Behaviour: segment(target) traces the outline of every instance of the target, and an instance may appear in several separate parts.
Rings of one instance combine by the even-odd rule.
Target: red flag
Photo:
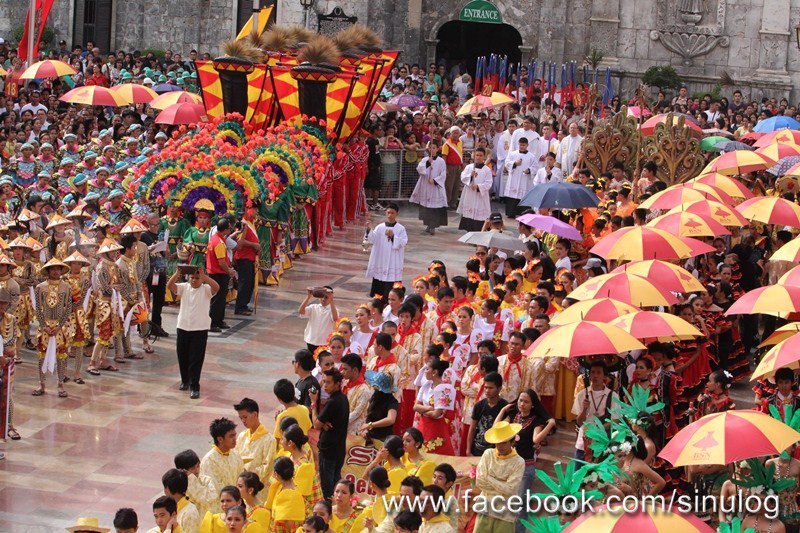
[[[32,59],[28,64],[32,64],[38,57],[38,49],[49,14],[54,3],[54,0],[36,0],[35,26],[36,36],[34,43],[34,48],[31,55]],[[28,60],[28,38],[30,17],[31,15],[29,9],[25,21],[22,38],[18,47],[18,57],[25,61]]]

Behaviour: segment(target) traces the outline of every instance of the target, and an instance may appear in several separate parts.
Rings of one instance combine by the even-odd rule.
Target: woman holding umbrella
[[[419,205],[419,218],[425,224],[427,233],[434,235],[436,227],[447,226],[447,198],[445,190],[446,170],[446,163],[439,153],[440,147],[438,140],[432,139],[427,146],[427,155],[422,160],[417,167],[419,178],[409,199],[409,203],[415,203]]]

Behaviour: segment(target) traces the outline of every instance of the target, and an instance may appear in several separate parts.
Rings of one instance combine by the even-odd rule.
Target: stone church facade
[[[625,90],[634,87],[646,69],[653,65],[672,64],[692,90],[710,90],[725,71],[751,97],[792,95],[793,100],[800,100],[800,60],[795,27],[800,19],[800,0],[563,0],[556,2],[534,0],[316,0],[306,13],[298,0],[261,0],[261,4],[277,3],[274,16],[279,23],[309,23],[310,28],[317,29],[318,14],[342,13],[374,28],[390,47],[403,50],[401,60],[409,62],[462,61],[472,70],[475,56],[497,48],[525,61],[535,59],[558,62],[576,61],[580,68],[586,55],[596,48],[604,55],[602,67],[611,66],[615,82]],[[186,53],[192,48],[217,53],[219,43],[233,35],[252,10],[253,0],[56,0],[50,20],[59,38],[83,43],[90,32],[101,32],[108,47],[118,49],[169,48]],[[7,37],[24,19],[27,0],[0,1],[0,37]],[[93,19],[88,7],[95,10]]]

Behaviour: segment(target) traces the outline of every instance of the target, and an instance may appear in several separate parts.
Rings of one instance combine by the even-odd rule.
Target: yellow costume
[[[432,483],[433,475],[436,464],[433,461],[425,459],[423,455],[420,460],[414,462],[410,460],[408,454],[405,454],[402,459],[404,465],[408,476],[415,476],[422,480],[423,484],[426,485]]]
[[[276,446],[275,438],[269,434],[266,428],[261,423],[256,430],[252,432],[248,429],[241,432],[237,437],[236,446],[236,450],[242,458],[246,470],[256,473],[261,480],[268,480],[272,472],[272,464],[275,456]]]
[[[183,532],[189,533],[190,532],[199,530],[201,523],[200,515],[197,507],[184,496],[181,500],[177,502],[177,522]]]
[[[306,517],[306,509],[304,500],[299,490],[293,488],[289,489],[285,489],[282,482],[275,481],[271,484],[264,507],[271,512],[271,520],[269,529],[270,533],[294,533],[297,528],[302,526],[302,523]]]
[[[228,485],[236,486],[239,475],[245,470],[243,460],[237,451],[233,449],[223,453],[217,446],[212,446],[212,449],[202,458],[200,466],[200,474],[210,478],[217,488],[221,488]]]

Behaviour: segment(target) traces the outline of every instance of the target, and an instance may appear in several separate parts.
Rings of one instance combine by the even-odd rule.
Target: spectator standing
[[[231,278],[237,279],[236,271],[231,268],[226,239],[230,232],[230,222],[224,218],[217,223],[217,231],[210,237],[206,255],[206,269],[210,278],[217,282],[219,288],[212,299],[209,312],[211,319],[210,332],[219,332],[229,327],[224,321],[224,317],[228,288]]]
[[[337,369],[332,369],[325,372],[322,383],[322,387],[330,396],[322,410],[318,411],[319,390],[310,391],[312,406],[312,416],[314,428],[320,431],[318,448],[319,454],[319,474],[324,498],[328,499],[332,498],[336,483],[341,479],[341,471],[345,459],[349,419],[349,403],[347,397],[341,392],[341,388],[343,376]]]
[[[444,141],[441,152],[447,166],[445,189],[449,207],[454,210],[460,194],[460,176],[463,165],[463,145],[460,138],[462,133],[461,129],[457,126],[452,126],[449,130],[447,136]]]
[[[493,502],[508,502],[510,497],[517,494],[521,483],[525,467],[525,460],[512,448],[516,437],[522,428],[521,424],[500,421],[485,433],[485,440],[496,447],[484,450],[476,470],[476,486],[487,500]],[[502,509],[501,505],[491,505],[483,512],[478,514],[474,530],[499,533],[513,533],[515,529],[516,514],[508,508]]]
[[[323,295],[318,297],[320,303],[308,304],[314,296],[312,288],[307,289],[307,294],[299,309],[300,316],[308,319],[304,334],[304,339],[307,345],[308,350],[313,354],[318,346],[326,345],[328,336],[335,327],[335,323],[338,321],[339,317],[338,311],[334,302],[333,289],[329,286],[325,286],[321,288],[325,291]]]
[[[256,278],[255,263],[260,250],[260,242],[253,222],[256,216],[256,211],[255,207],[249,207],[244,214],[241,232],[234,253],[234,264],[238,279],[237,290],[237,296],[234,314],[247,316],[252,314],[249,304],[253,294]]]

